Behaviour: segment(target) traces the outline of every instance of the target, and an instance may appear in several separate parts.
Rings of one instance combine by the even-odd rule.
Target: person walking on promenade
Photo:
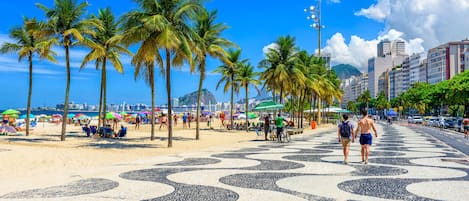
[[[359,121],[355,132],[357,136],[360,130],[360,135],[361,153],[362,163],[367,164],[368,164],[368,158],[370,150],[370,146],[372,145],[372,140],[371,129],[373,130],[376,138],[378,137],[378,135],[372,119],[368,118],[367,111],[366,109],[365,109],[361,111],[361,112],[363,116],[362,117]]]
[[[270,113],[269,115],[265,115],[264,120],[264,127],[265,139],[267,142],[268,138],[269,137],[267,137],[270,130],[270,126],[271,118]]]
[[[469,139],[469,115],[467,114],[466,114],[463,121],[463,124],[464,128],[463,126],[464,131],[465,139]]]
[[[278,142],[282,142],[282,135],[284,124],[284,122],[289,122],[283,118],[279,112],[277,119],[276,117],[275,122],[276,130],[276,134],[278,141]]]
[[[342,143],[343,148],[344,160],[344,164],[348,164],[348,158],[351,141],[353,144],[355,136],[353,130],[353,125],[348,120],[348,116],[347,114],[343,114],[343,120],[338,126],[338,139],[339,143]]]

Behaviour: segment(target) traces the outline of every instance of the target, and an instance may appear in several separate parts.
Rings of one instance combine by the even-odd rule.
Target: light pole
[[[326,26],[322,25],[321,16],[321,0],[317,0],[317,4],[316,7],[312,5],[307,9],[304,9],[304,12],[308,14],[307,19],[312,21],[312,24],[308,25],[312,28],[316,29],[318,32],[318,57],[321,62],[321,29],[324,29],[325,27]],[[316,114],[317,116],[317,123],[321,125],[321,97],[318,96],[318,104],[317,106],[318,110]],[[313,98],[311,98],[311,102],[313,106],[310,108],[314,108]]]
[[[318,57],[321,58],[321,29],[323,29],[326,27],[322,24],[321,17],[321,0],[317,0],[317,4],[316,7],[312,5],[308,9],[304,9],[304,12],[308,13],[307,19],[312,21],[313,23],[309,25],[312,28],[316,29],[318,32]]]

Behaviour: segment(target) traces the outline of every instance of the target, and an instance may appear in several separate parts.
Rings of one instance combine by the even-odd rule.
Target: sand
[[[82,132],[80,126],[68,125],[67,130],[67,136],[66,141],[60,141],[60,134],[61,125],[46,123],[39,123],[30,136],[0,136],[0,187],[0,195],[22,189],[29,189],[42,184],[46,186],[61,184],[65,181],[76,179],[77,175],[83,177],[88,170],[93,177],[100,174],[100,168],[118,164],[131,163],[137,161],[150,161],[154,163],[162,156],[175,156],[181,153],[188,153],[209,150],[224,150],[238,147],[244,142],[263,140],[264,136],[257,136],[255,132],[235,131],[226,131],[222,129],[219,122],[214,122],[214,129],[209,129],[205,123],[201,123],[200,140],[195,140],[195,123],[191,123],[192,129],[182,129],[182,125],[177,125],[173,133],[174,139],[172,148],[167,148],[167,129],[163,128],[160,132],[156,124],[155,141],[150,141],[150,125],[142,125],[137,131],[133,125],[124,124],[128,127],[127,137],[120,139],[96,139],[88,137]],[[304,131],[311,133],[311,128]]]

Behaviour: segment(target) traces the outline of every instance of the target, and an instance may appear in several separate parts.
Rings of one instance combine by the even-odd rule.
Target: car
[[[457,127],[457,119],[452,117],[448,118],[445,118],[443,123],[443,127],[446,129],[453,129]]]
[[[438,125],[438,119],[435,117],[431,117],[433,118],[430,118],[428,122],[428,126],[435,127]]]
[[[417,124],[422,124],[423,122],[423,120],[421,116],[414,116],[412,119],[412,123]]]

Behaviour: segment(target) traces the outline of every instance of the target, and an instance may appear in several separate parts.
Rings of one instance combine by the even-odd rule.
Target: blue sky
[[[401,0],[322,0],[322,20],[326,27],[322,33],[323,47],[331,52],[335,63],[347,63],[354,64],[362,69],[361,63],[376,52],[375,45],[378,40],[384,38],[401,38],[421,49],[435,44],[426,44],[427,39],[417,40],[424,37],[410,31],[406,32],[404,26],[396,24],[394,13],[398,13],[398,9],[386,4],[398,4]],[[204,5],[210,10],[218,10],[219,17],[217,21],[222,22],[231,27],[223,35],[239,45],[243,49],[242,57],[248,59],[256,66],[263,57],[263,48],[273,42],[280,36],[289,34],[296,37],[298,46],[312,53],[317,47],[317,32],[311,28],[303,10],[316,2],[311,0],[296,0],[292,1],[282,0],[211,0]],[[55,64],[35,61],[33,96],[32,106],[54,105],[63,102],[65,90],[65,68],[62,49],[56,47],[59,62]],[[0,55],[0,79],[3,84],[0,100],[0,109],[22,107],[26,106],[28,80],[27,63],[18,63],[16,55]],[[113,70],[108,71],[108,103],[150,103],[150,88],[141,80],[134,80],[133,75],[134,69],[129,63],[129,58],[123,58],[126,72],[122,75]],[[81,103],[98,104],[100,73],[91,66],[81,71],[78,67],[83,56],[89,50],[81,48],[75,48],[72,52],[72,77],[70,95],[70,100]],[[23,16],[43,18],[43,12],[36,7],[34,3],[39,2],[49,7],[53,5],[53,0],[23,0],[7,3],[3,3],[0,14],[0,44],[8,39],[8,31],[14,26],[21,24]],[[174,69],[171,82],[173,87],[172,96],[178,97],[190,92],[197,90],[198,75],[189,73],[186,65],[179,69]],[[99,8],[110,7],[117,16],[137,7],[132,0],[89,0],[88,14],[96,13]],[[221,89],[216,90],[215,86],[220,77],[210,73],[203,86],[213,92],[219,101],[229,101],[229,94],[224,94]],[[156,104],[162,104],[166,102],[166,94],[165,81],[162,76],[156,76]],[[209,72],[221,64],[215,60],[210,60],[207,67]],[[466,2],[468,0],[449,0]],[[238,98],[243,98],[243,91]],[[340,50],[345,44],[345,50]],[[255,95],[254,89],[250,95]],[[365,50],[367,54],[361,55]],[[463,38],[453,37],[458,40]]]

